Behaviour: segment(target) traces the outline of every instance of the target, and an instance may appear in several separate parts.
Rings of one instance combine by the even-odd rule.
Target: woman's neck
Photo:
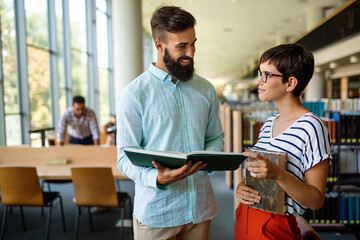
[[[309,112],[309,110],[305,108],[303,104],[301,103],[300,98],[295,96],[291,94],[291,96],[284,98],[280,101],[276,101],[280,114],[279,118],[278,118],[280,122],[285,121],[295,120],[299,118]]]

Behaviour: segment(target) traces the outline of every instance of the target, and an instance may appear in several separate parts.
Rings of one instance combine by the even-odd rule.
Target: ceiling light
[[[222,29],[224,30],[222,31],[227,32],[232,32],[233,30],[233,29],[229,27],[230,28],[226,27]]]
[[[352,57],[351,55],[349,59],[350,63],[355,63],[359,62],[359,57],[355,55],[352,55]]]
[[[317,66],[317,67],[314,68],[314,72],[316,73],[320,73],[321,72],[321,68]]]
[[[334,62],[330,62],[329,65],[329,66],[331,69],[335,69],[337,66],[338,65]]]

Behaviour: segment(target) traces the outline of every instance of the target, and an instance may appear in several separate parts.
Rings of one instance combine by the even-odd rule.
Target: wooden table
[[[71,179],[71,174],[70,167],[111,167],[114,178],[124,180],[129,180],[129,178],[125,177],[116,166],[117,158],[117,150],[115,146],[107,146],[109,147],[99,146],[70,145],[66,146],[55,146],[38,148],[34,148],[26,146],[14,147],[0,147],[0,166],[31,166],[36,167],[39,178],[53,180],[67,180]],[[67,164],[57,165],[51,165],[47,164],[49,159],[56,159],[59,158],[64,158],[67,160]]]

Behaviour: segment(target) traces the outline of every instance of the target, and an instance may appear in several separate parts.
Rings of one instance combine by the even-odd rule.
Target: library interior
[[[134,239],[133,222],[135,183],[121,172],[118,165],[119,155],[115,140],[117,131],[116,115],[123,105],[118,99],[124,88],[156,62],[157,54],[150,23],[153,12],[163,5],[178,6],[192,14],[196,20],[196,52],[194,58],[195,73],[209,81],[215,90],[219,107],[219,117],[223,133],[223,151],[234,157],[246,150],[253,151],[264,123],[270,116],[280,113],[274,101],[259,101],[258,84],[261,53],[280,44],[299,44],[312,53],[314,58],[314,71],[310,82],[300,96],[303,106],[319,117],[329,133],[332,148],[324,204],[319,210],[306,210],[303,216],[295,217],[303,239],[360,239],[360,0],[184,0],[0,0],[0,224],[0,239],[95,239]],[[243,164],[228,171],[218,163],[214,163],[214,170],[209,176],[216,198],[218,212],[211,222],[209,240],[234,239],[235,211],[239,203],[236,197],[236,187],[248,173]],[[64,119],[71,114],[74,120],[85,115],[91,129],[81,129],[81,134],[70,127],[72,119]],[[92,146],[75,137],[88,133]],[[281,192],[276,201],[284,201],[285,193]],[[281,158],[270,154],[268,158]],[[84,101],[73,97],[82,96]],[[282,208],[275,211],[281,214]]]

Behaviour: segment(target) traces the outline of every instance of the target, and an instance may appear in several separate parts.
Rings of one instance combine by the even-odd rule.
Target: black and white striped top
[[[305,172],[321,161],[332,158],[331,156],[332,144],[330,136],[327,129],[316,115],[310,112],[300,118],[287,129],[279,135],[273,138],[272,133],[274,119],[280,114],[269,117],[265,122],[260,131],[258,142],[254,147],[260,149],[287,152],[287,159],[286,168],[293,176],[301,181],[305,182]],[[285,202],[287,209],[286,214],[297,216],[300,216],[304,214],[307,207],[301,205],[294,201],[290,196],[286,195]]]

